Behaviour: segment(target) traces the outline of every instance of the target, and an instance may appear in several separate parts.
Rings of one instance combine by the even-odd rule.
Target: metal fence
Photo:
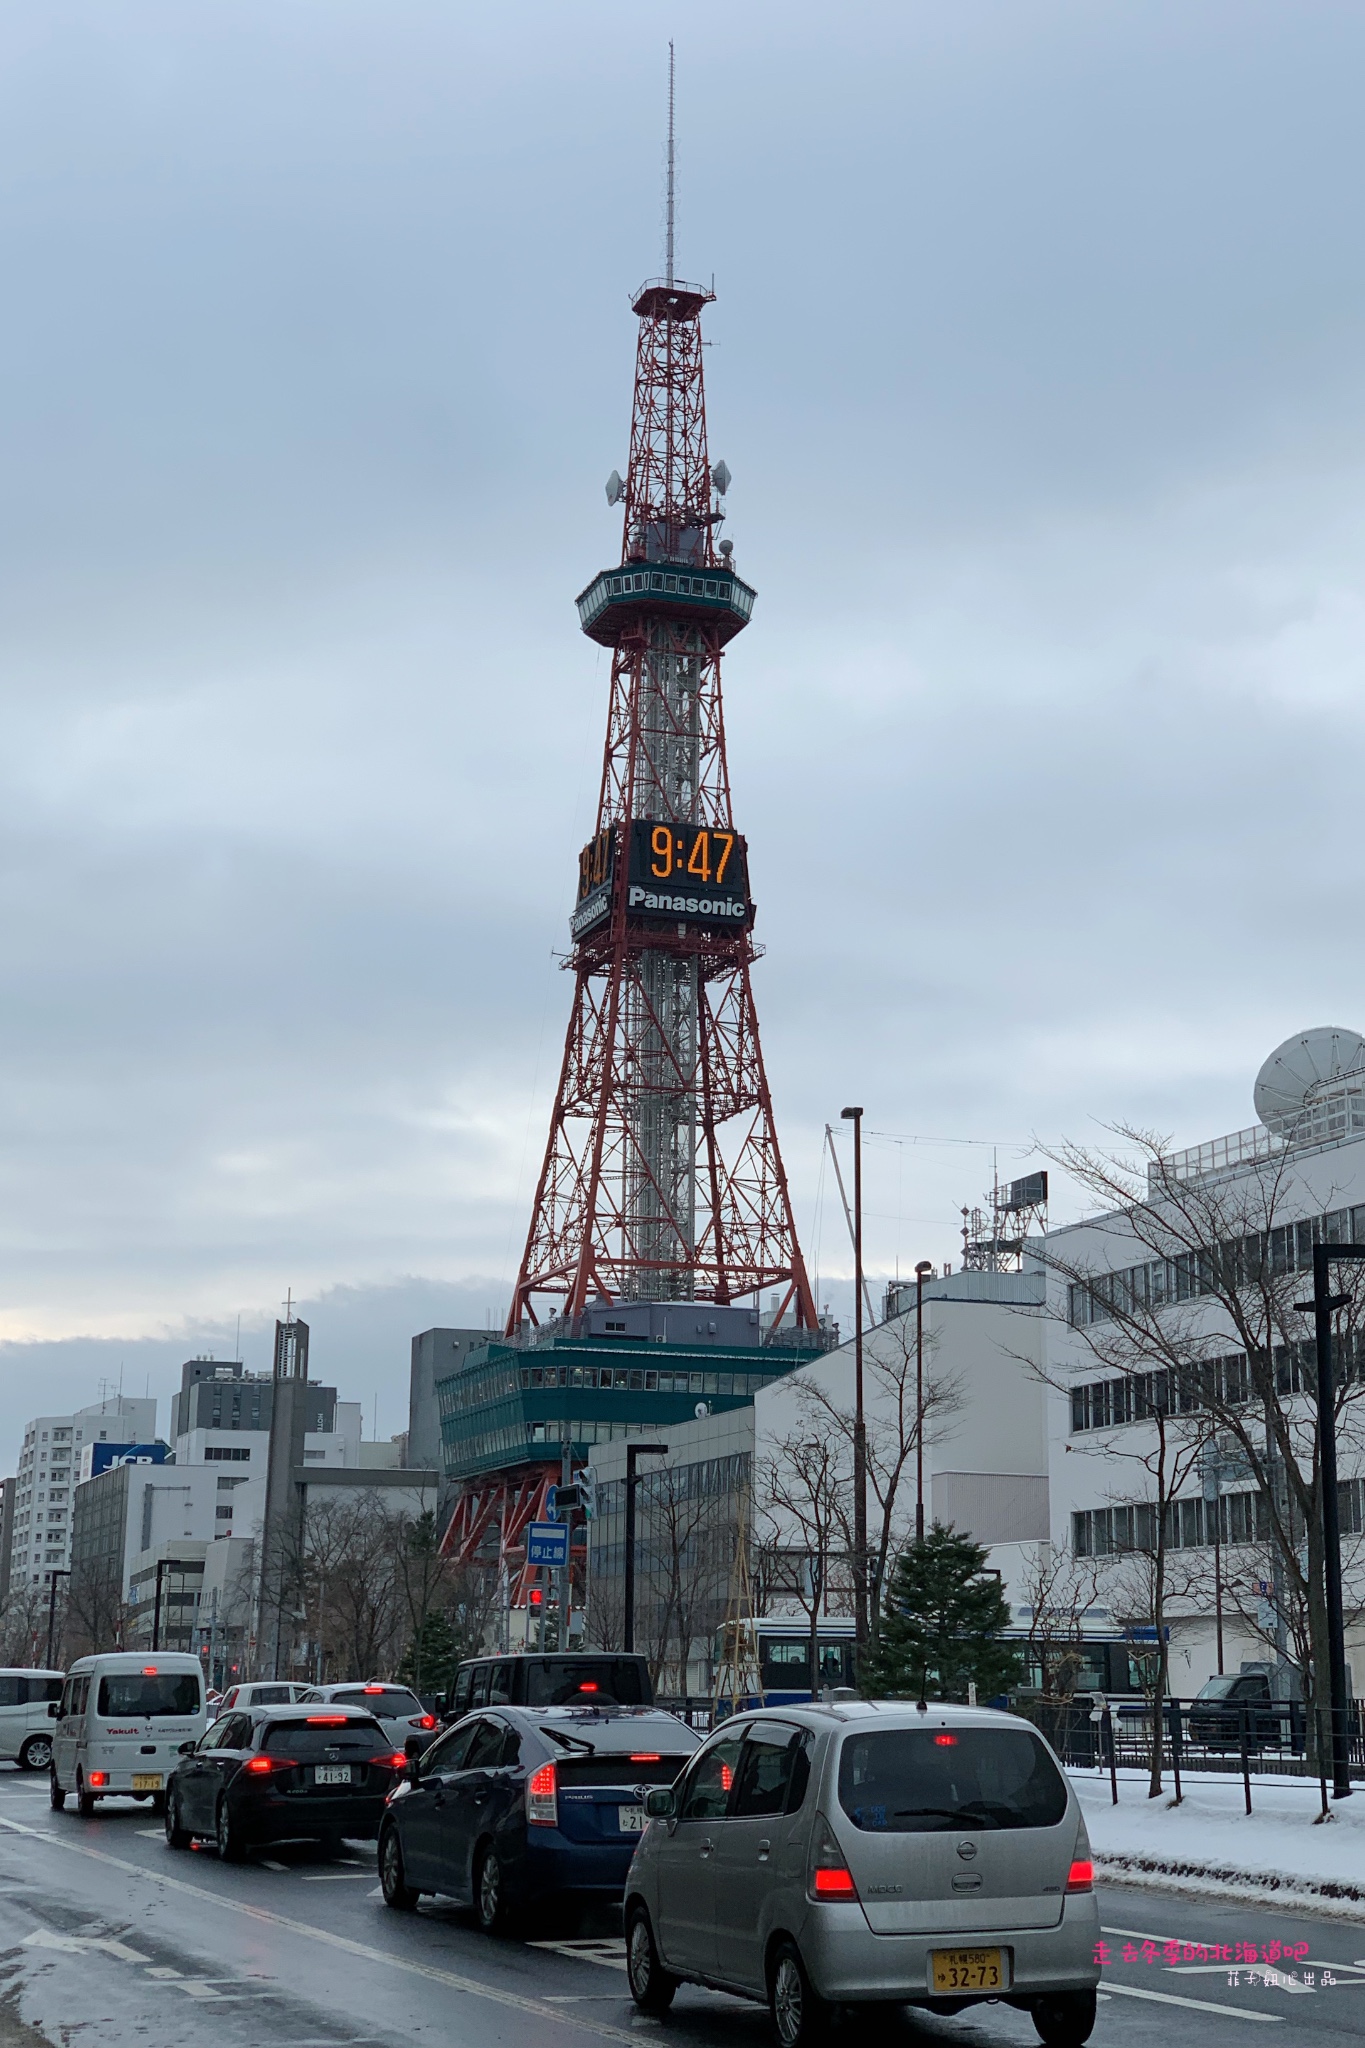
[[[1251,1779],[1257,1776],[1318,1780],[1326,1811],[1326,1778],[1330,1774],[1331,1713],[1291,1701],[1224,1701],[1168,1697],[1159,1705],[1138,1696],[1062,1703],[1034,1700],[1020,1708],[1046,1736],[1067,1766],[1109,1772],[1113,1801],[1118,1802],[1118,1769],[1149,1768],[1158,1731],[1162,1768],[1171,1772],[1178,1797],[1183,1770],[1242,1776],[1247,1813],[1252,1810]],[[1346,1710],[1346,1748],[1351,1778],[1365,1778],[1365,1702],[1354,1700]]]

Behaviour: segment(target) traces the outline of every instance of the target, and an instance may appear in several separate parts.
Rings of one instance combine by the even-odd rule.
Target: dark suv
[[[508,1705],[537,1707],[562,1705],[648,1707],[655,1701],[647,1660],[641,1655],[615,1652],[573,1652],[540,1654],[523,1652],[509,1655],[494,1655],[467,1660],[458,1667],[446,1716],[457,1720],[476,1707]]]

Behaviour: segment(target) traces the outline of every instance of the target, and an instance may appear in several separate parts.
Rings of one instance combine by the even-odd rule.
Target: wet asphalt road
[[[661,2031],[681,2048],[770,2048],[766,2015],[755,2005],[684,1987],[666,2023],[637,2016],[626,1992],[621,1944],[608,1927],[538,1927],[533,1941],[487,1941],[458,1909],[428,1902],[415,1916],[388,1912],[378,1894],[370,1846],[355,1844],[340,1862],[297,1848],[239,1866],[221,1866],[212,1850],[172,1853],[147,1806],[112,1802],[91,1821],[49,1810],[45,1780],[0,1769],[0,2006],[63,2048],[199,2048],[350,2048],[350,2044],[453,2043],[462,2048],[583,2048]],[[1096,2048],[1169,2048],[1173,2040],[1209,2047],[1365,2040],[1365,1923],[1201,1901],[1194,1897],[1106,1885],[1100,1897],[1108,1953]],[[951,2019],[915,2014],[872,2022],[865,2015],[840,2028],[841,2041],[898,2048],[998,2048],[1037,2041],[1029,2017],[999,2006],[985,2006]],[[1269,1945],[1306,1950],[1290,1960]]]

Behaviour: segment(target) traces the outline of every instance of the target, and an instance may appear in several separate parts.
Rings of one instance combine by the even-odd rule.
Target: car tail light
[[[830,1902],[858,1902],[858,1893],[851,1871],[827,1821],[820,1817],[814,1838],[810,1870],[809,1894],[813,1899]]]
[[[1093,1861],[1078,1858],[1071,1863],[1066,1888],[1067,1893],[1093,1892],[1094,1874]]]
[[[533,1825],[557,1826],[557,1776],[555,1763],[551,1762],[540,1766],[527,1780],[526,1799],[528,1822]]]
[[[598,1682],[592,1681],[585,1681],[580,1683],[578,1690],[583,1693],[592,1694],[597,1693],[600,1689]]]
[[[416,1725],[424,1730],[434,1729],[438,1725],[436,1716],[428,1713],[421,1716],[416,1720]]]
[[[373,1756],[368,1760],[370,1764],[396,1770],[402,1770],[406,1768],[408,1759],[405,1752],[389,1752]]]
[[[150,1666],[146,1667],[142,1667],[142,1675],[149,1676],[154,1676],[159,1675],[159,1668],[155,1666]]]
[[[376,1684],[363,1686],[363,1691],[366,1696],[381,1695],[385,1689],[382,1685]]]
[[[101,1771],[91,1771],[88,1775],[88,1782],[93,1787],[105,1787],[108,1783],[108,1773]]]
[[[272,1755],[258,1755],[249,1758],[245,1766],[247,1773],[254,1776],[265,1776],[275,1771],[296,1769],[296,1760]]]

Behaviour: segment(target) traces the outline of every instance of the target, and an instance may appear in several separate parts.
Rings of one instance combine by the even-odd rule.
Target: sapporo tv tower
[[[607,500],[624,505],[621,562],[597,575],[577,600],[582,631],[612,652],[610,702],[595,833],[580,854],[577,901],[571,920],[574,997],[546,1151],[506,1332],[514,1338],[557,1312],[573,1330],[590,1304],[636,1301],[735,1304],[778,1289],[777,1321],[813,1335],[818,1328],[775,1130],[750,979],[756,953],[747,841],[734,827],[720,679],[723,648],[749,623],[756,592],[734,572],[731,541],[717,539],[730,472],[708,460],[700,313],[715,294],[674,277],[673,67],[670,54],[666,275],[641,287],[632,304],[639,323],[629,461],[625,482],[613,471]]]

